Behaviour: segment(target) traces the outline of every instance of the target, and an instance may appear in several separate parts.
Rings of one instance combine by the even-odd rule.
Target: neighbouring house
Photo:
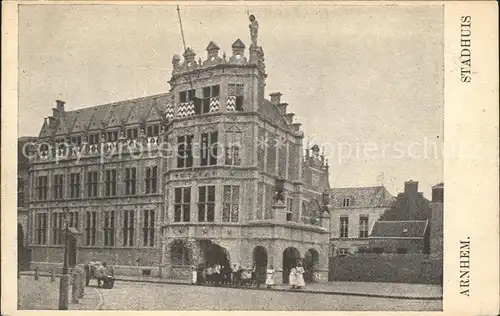
[[[429,254],[429,237],[428,220],[382,221],[378,220],[375,224],[369,237],[369,248],[372,252],[377,253],[417,254],[421,253],[425,254]]]
[[[329,206],[331,215],[330,256],[343,255],[356,252],[361,247],[368,245],[370,233],[374,224],[384,212],[388,210],[395,201],[393,197],[384,186],[376,186],[372,187],[334,188],[330,190],[330,202]]]

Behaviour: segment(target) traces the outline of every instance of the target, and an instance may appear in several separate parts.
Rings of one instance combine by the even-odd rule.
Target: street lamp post
[[[68,242],[69,238],[68,229],[68,209],[69,208],[65,207],[64,214],[65,227],[64,228],[64,250],[63,267],[62,274],[60,279],[59,298],[59,310],[68,310],[68,298],[69,286],[68,263],[68,257],[69,253],[68,248]]]

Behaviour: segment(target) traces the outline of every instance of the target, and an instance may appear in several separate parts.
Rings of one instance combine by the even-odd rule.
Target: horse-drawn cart
[[[109,266],[104,262],[92,262],[92,261],[84,265],[85,275],[85,285],[89,286],[91,279],[97,279],[97,286],[100,287],[102,286],[103,288],[110,289],[114,287],[115,278],[114,277],[114,270],[113,266]]]

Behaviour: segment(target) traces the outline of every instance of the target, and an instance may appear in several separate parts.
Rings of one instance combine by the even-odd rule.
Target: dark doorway
[[[289,277],[290,271],[297,263],[300,259],[300,252],[295,248],[293,247],[289,247],[284,250],[283,255],[283,283],[288,285],[289,281]]]
[[[228,251],[224,248],[219,245],[214,243],[209,240],[201,240],[200,243],[203,255],[204,255],[204,261],[205,266],[211,266],[217,264],[219,264],[224,267],[230,266],[230,257]]]
[[[314,281],[314,276],[319,260],[319,253],[314,249],[310,249],[305,253],[304,260],[304,267],[305,271],[304,276],[305,282],[309,283]]]
[[[18,268],[20,271],[24,271],[29,270],[29,266],[31,259],[31,253],[29,249],[25,246],[24,235],[23,226],[20,224],[17,225],[18,235],[18,244],[17,248],[18,252]]]
[[[262,246],[258,246],[254,248],[253,253],[253,263],[256,269],[259,273],[259,278],[261,282],[264,282],[266,277],[267,261],[268,261],[267,250]]]

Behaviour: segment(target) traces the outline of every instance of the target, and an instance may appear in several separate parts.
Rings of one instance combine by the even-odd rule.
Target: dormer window
[[[106,141],[108,142],[112,142],[117,141],[118,137],[118,131],[108,131],[106,134]]]
[[[190,89],[192,90],[181,91],[179,94],[179,101],[180,103],[184,103],[189,101],[193,101],[195,98],[195,89]]]
[[[159,125],[157,124],[153,125],[151,125],[147,126],[147,137],[159,136]]]
[[[137,128],[130,128],[132,129],[128,129],[127,132],[126,138],[130,140],[137,139],[138,137],[138,132]]]
[[[99,134],[97,133],[93,133],[95,134],[89,134],[88,139],[89,146],[90,145],[99,144]]]
[[[71,137],[71,143],[76,146],[80,146],[81,144],[81,136],[73,136],[75,137]]]
[[[350,198],[344,198],[342,202],[342,207],[348,207],[352,206],[352,202]]]

